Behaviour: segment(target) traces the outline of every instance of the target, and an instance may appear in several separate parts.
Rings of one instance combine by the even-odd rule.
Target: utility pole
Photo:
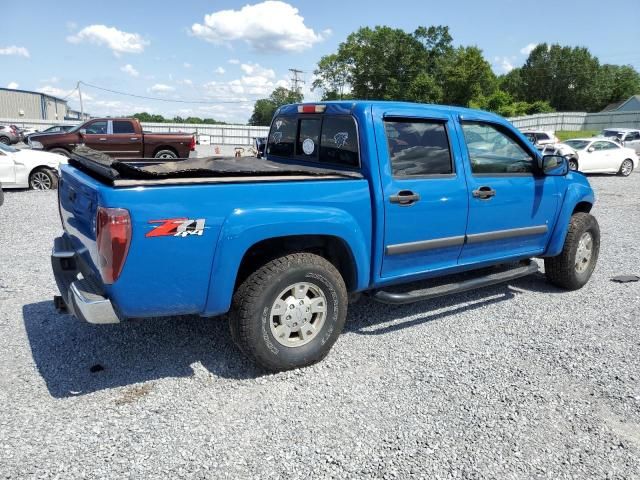
[[[81,82],[79,80],[77,84],[77,88],[79,95],[79,99],[81,111],[81,115],[80,120],[81,122],[84,121],[84,115],[83,104],[82,95],[80,87]]]
[[[291,82],[291,89],[293,92],[300,93],[301,91],[301,85],[305,83],[301,76],[305,72],[298,69],[292,68],[288,70],[291,72],[292,76],[290,80]]]

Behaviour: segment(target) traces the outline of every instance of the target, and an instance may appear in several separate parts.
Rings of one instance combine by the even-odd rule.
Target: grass
[[[596,130],[585,130],[583,131],[556,131],[555,134],[560,140],[562,142],[574,138],[585,138],[592,137],[600,132]]]

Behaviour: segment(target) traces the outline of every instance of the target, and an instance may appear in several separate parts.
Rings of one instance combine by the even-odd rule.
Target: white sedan
[[[617,173],[623,176],[629,176],[634,169],[638,167],[639,160],[635,150],[623,147],[612,141],[597,137],[595,138],[578,138],[565,141],[564,143],[576,151],[578,155],[578,164],[577,168],[580,172],[587,173]]]
[[[30,188],[38,190],[47,190],[57,188],[58,180],[58,170],[61,163],[66,163],[67,159],[61,155],[28,149],[20,150],[7,145],[0,144],[0,183],[3,189],[16,188]]]

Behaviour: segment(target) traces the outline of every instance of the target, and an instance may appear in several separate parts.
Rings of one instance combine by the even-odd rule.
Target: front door
[[[104,151],[108,151],[107,137],[108,133],[108,120],[97,120],[84,125],[83,141],[86,146],[95,150]]]
[[[545,251],[560,201],[555,178],[538,174],[537,159],[531,148],[511,131],[503,125],[480,121],[462,121],[459,125],[462,133],[460,137],[466,144],[465,150],[468,185],[469,216],[466,234],[466,242],[460,257],[460,264],[479,264],[509,258],[533,256]]]
[[[398,107],[390,111],[381,106],[374,107],[373,111],[384,204],[384,235],[381,277],[402,278],[418,276],[423,273],[455,266],[463,245],[467,218],[467,193],[464,173],[461,165],[458,146],[452,141],[453,133],[452,120],[449,115],[435,110],[432,115],[422,107]]]

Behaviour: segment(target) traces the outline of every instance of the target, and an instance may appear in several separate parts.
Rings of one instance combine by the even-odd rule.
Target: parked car
[[[561,141],[554,135],[556,134],[552,131],[534,130],[530,129],[528,130],[523,130],[522,132],[527,138],[536,148],[541,149],[546,145],[559,143]]]
[[[569,169],[573,171],[578,171],[578,163],[579,155],[575,150],[565,143],[557,143],[543,146],[541,150],[542,155],[560,155],[566,158],[568,163]]]
[[[2,206],[4,201],[4,193],[2,188],[2,184],[0,181],[0,206]]]
[[[29,188],[39,190],[47,190],[57,188],[58,182],[58,170],[61,163],[66,163],[67,158],[53,153],[33,151],[28,149],[20,150],[8,145],[0,144],[0,181],[5,189],[12,188]]]
[[[0,125],[0,144],[11,145],[17,143],[19,143],[20,139],[20,135],[14,128],[9,125]]]
[[[602,138],[594,137],[596,138],[578,138],[565,141],[564,143],[575,150],[578,155],[578,171],[585,173],[617,173],[622,176],[627,176],[631,174],[634,169],[638,167],[639,158],[634,149],[624,147],[613,141]]]
[[[623,146],[634,149],[640,155],[640,130],[627,128],[609,128],[601,131],[599,135],[610,140],[615,140]]]
[[[101,151],[115,158],[159,158],[164,159],[187,158],[191,151],[195,150],[195,138],[194,134],[172,133],[144,133],[138,120],[134,118],[104,118],[90,120],[73,128],[66,133],[38,134],[30,136],[29,145],[34,149],[41,149],[69,157],[73,149],[77,146],[83,144],[93,149]]]
[[[69,131],[75,127],[74,125],[54,125],[42,131],[38,131],[34,130],[29,132],[25,134],[24,143],[28,143],[28,139],[33,135],[38,134],[64,133]]]
[[[595,197],[586,177],[569,171],[564,156],[542,156],[507,120],[490,113],[462,108],[389,102],[352,101],[283,106],[277,110],[268,138],[265,158],[192,159],[149,166],[135,161],[111,160],[82,147],[62,170],[59,206],[64,233],[53,242],[52,265],[60,294],[55,303],[79,318],[94,323],[117,323],[122,319],[191,314],[209,317],[228,312],[232,336],[243,352],[265,368],[278,371],[305,366],[323,359],[344,327],[350,293],[366,292],[376,301],[393,304],[409,303],[511,280],[539,271],[533,257],[544,258],[547,280],[564,289],[579,289],[588,282],[598,257],[600,236],[597,220],[589,214]],[[410,282],[442,276],[437,287],[417,287]]]

